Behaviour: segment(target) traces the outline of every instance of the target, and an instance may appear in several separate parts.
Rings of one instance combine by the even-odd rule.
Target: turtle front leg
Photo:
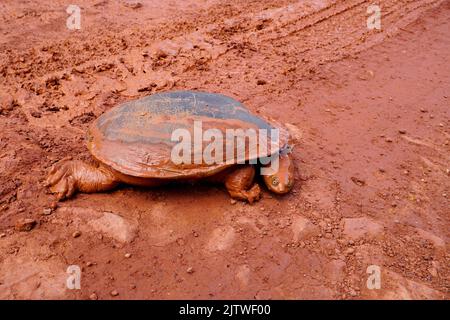
[[[225,177],[225,186],[231,197],[237,199],[241,200],[245,200],[251,203],[258,200],[261,195],[261,191],[259,186],[256,182],[254,184],[255,170],[254,166],[249,165],[247,166],[240,166]]]
[[[97,167],[78,160],[63,159],[57,163],[51,168],[45,184],[53,193],[57,193],[58,200],[72,197],[77,191],[85,193],[90,193],[106,191],[112,189],[118,185],[119,181],[111,170],[101,165]]]

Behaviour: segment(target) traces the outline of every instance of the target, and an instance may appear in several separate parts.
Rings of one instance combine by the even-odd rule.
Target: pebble
[[[81,236],[81,232],[79,231],[75,231],[72,235],[73,238],[77,238]]]
[[[93,293],[89,296],[90,300],[98,300],[98,297],[96,293]]]
[[[234,205],[238,202],[236,200],[232,199],[231,198],[230,202],[233,206]]]
[[[32,117],[37,118],[41,118],[42,114],[41,112],[35,111],[31,111],[30,114]]]
[[[6,237],[6,233],[1,233],[0,236],[0,238],[2,238]]]
[[[399,132],[401,134],[406,134],[406,130],[402,129],[400,129]]]
[[[132,9],[138,9],[142,7],[143,6],[141,2],[137,1],[124,1],[123,4],[125,6]]]
[[[348,248],[345,253],[348,255],[353,254],[355,250],[352,248]]]
[[[111,296],[118,296],[119,294],[117,290],[114,290],[110,292]]]
[[[429,268],[428,271],[432,277],[437,277],[438,275],[437,269],[433,267],[431,268]]]
[[[192,267],[188,267],[190,268],[187,268],[186,272],[190,274],[194,273],[194,269]]]
[[[27,218],[23,219],[19,219],[16,223],[14,228],[18,231],[30,231],[35,227],[37,223],[36,220]]]
[[[131,257],[131,253],[127,253],[123,256],[125,256],[125,258],[130,258]]]
[[[48,208],[44,208],[42,212],[42,215],[46,215],[46,216],[51,214],[52,213],[52,209]]]

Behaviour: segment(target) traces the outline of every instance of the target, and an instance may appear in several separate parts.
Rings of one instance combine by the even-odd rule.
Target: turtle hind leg
[[[119,182],[112,171],[103,166],[97,167],[78,160],[63,159],[54,165],[50,170],[49,175],[45,183],[53,193],[57,193],[58,200],[71,197],[78,191],[86,193],[90,193],[106,191],[110,190],[117,186]]]
[[[261,195],[261,191],[259,186],[256,182],[254,184],[255,170],[254,166],[248,165],[246,166],[240,166],[225,177],[225,186],[231,197],[237,199],[241,200],[245,200],[251,203],[258,200]]]

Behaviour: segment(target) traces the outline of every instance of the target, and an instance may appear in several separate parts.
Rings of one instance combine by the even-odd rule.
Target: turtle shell
[[[140,99],[124,103],[109,110],[92,123],[88,133],[88,147],[93,156],[99,161],[124,174],[137,177],[152,178],[172,178],[205,177],[218,172],[234,164],[269,156],[280,150],[287,142],[287,131],[279,128],[279,144],[273,147],[270,142],[273,126],[266,121],[250,113],[248,109],[234,99],[223,95],[193,91],[173,91],[150,95]],[[222,151],[223,161],[207,161],[201,156],[213,139],[205,141],[197,134],[213,128],[215,133],[223,135]],[[182,138],[174,139],[173,134],[178,128],[190,133],[191,140],[182,141],[192,147],[189,160],[182,163],[173,160],[172,153],[175,146],[181,142]],[[242,130],[254,129],[258,136],[256,143],[249,138],[245,138],[245,152],[237,153],[238,140],[226,139],[227,129]],[[200,137],[201,149],[193,147],[196,137]],[[199,123],[202,130],[196,133],[195,125],[199,129]],[[267,134],[262,134],[259,129],[266,129]],[[214,151],[210,155],[217,156]],[[219,152],[216,159],[221,158]]]

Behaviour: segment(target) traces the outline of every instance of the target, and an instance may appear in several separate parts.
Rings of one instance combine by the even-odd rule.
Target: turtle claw
[[[244,192],[245,196],[247,197],[247,201],[251,204],[254,202],[259,200],[261,196],[261,191],[260,187],[257,183],[255,184],[254,184],[252,188]]]
[[[71,158],[65,158],[54,165],[49,171],[49,175],[44,184],[45,186],[49,187],[51,192],[57,194],[57,201],[70,198],[78,191],[88,193],[106,191],[112,189],[119,183],[113,173],[106,168],[102,168],[91,165],[78,160],[71,160]]]
[[[67,158],[65,158],[57,163],[50,169],[48,178],[44,183],[45,187],[50,187],[50,191],[57,194],[57,200],[59,201],[73,196],[77,190],[76,185],[76,180],[74,176],[74,163]]]
[[[238,200],[249,201],[247,202],[251,204],[254,202],[259,200],[261,196],[261,190],[258,184],[254,184],[249,190],[228,190],[230,194],[231,197]]]

